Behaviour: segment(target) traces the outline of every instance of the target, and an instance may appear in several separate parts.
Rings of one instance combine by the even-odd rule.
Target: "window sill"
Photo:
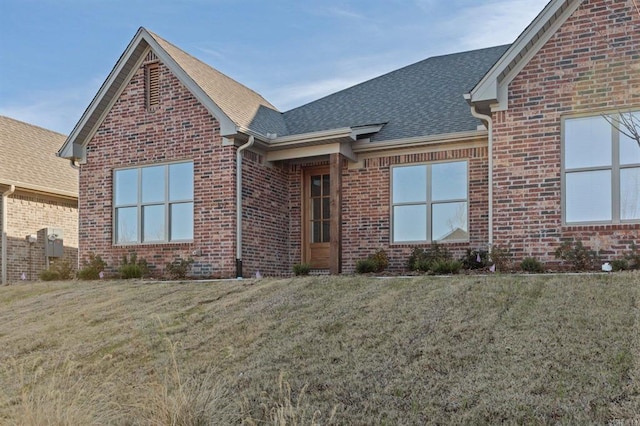
[[[625,222],[623,223],[594,223],[572,224],[562,224],[562,230],[567,231],[594,231],[613,230],[611,231],[620,230],[632,230],[640,228],[640,222]]]
[[[163,242],[147,242],[137,243],[139,242],[131,243],[113,243],[113,247],[145,247],[164,246],[173,245],[171,246],[184,245],[189,245],[193,244],[193,240],[181,240],[183,241]]]
[[[458,245],[469,244],[470,240],[451,240],[429,241],[422,241],[400,242],[390,242],[389,247],[416,247],[434,244],[435,243],[439,245]]]

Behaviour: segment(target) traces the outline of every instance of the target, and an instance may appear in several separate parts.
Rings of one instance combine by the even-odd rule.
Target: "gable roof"
[[[507,92],[508,86],[511,82],[531,59],[536,54],[561,26],[575,11],[584,0],[551,0],[545,7],[520,35],[504,54],[471,90],[465,97],[469,103],[474,104],[486,113],[491,110],[498,111],[508,109],[508,99]]]
[[[72,168],[67,160],[56,157],[55,152],[65,140],[67,136],[52,131],[4,116],[0,116],[0,184],[13,185],[19,188],[78,198],[78,171]]]
[[[77,124],[58,152],[59,157],[78,159],[84,158],[84,150],[113,104],[142,63],[147,52],[151,49],[156,55],[220,123],[221,135],[226,136],[234,135],[252,126],[263,127],[269,124],[284,130],[284,124],[278,111],[260,95],[181,50],[165,40],[141,27],[127,47]]]
[[[429,58],[341,91],[284,113],[284,118],[291,133],[308,133],[336,128],[360,126],[378,123],[386,123],[380,132],[372,136],[371,141],[390,140],[422,136],[428,136],[476,130],[480,121],[473,117],[463,97],[501,56],[508,49],[506,45]]]

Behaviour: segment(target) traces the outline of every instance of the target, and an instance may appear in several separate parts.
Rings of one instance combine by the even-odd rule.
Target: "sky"
[[[199,59],[259,93],[280,110],[285,111],[329,94],[429,57],[504,44],[512,43],[543,8],[549,0],[0,0],[0,114],[66,134],[70,133],[139,28],[143,26]]]

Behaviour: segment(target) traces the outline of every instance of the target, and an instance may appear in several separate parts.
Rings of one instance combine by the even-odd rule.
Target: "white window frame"
[[[632,169],[640,167],[640,163],[620,164],[620,131],[611,121],[615,121],[619,113],[615,113],[607,113],[584,115],[563,116],[561,120],[561,184],[562,222],[563,226],[578,226],[609,225],[633,223],[640,223],[640,219],[621,219],[620,199],[621,193],[621,171],[627,169]],[[567,175],[571,173],[584,172],[596,172],[599,171],[611,171],[611,220],[591,221],[575,221],[571,222],[567,221]],[[609,123],[610,129],[611,165],[573,168],[566,168],[566,122],[570,120],[589,118],[600,117]],[[640,111],[626,111],[622,113],[628,113],[639,114]],[[607,121],[604,116],[613,117]],[[600,196],[594,193],[594,197]]]
[[[169,168],[171,165],[191,163],[193,168],[193,161],[176,161],[172,162],[148,164],[140,166],[118,168],[113,170],[112,179],[112,236],[113,244],[118,246],[133,245],[143,245],[192,242],[194,229],[192,223],[192,236],[188,239],[171,239],[171,207],[174,205],[191,203],[193,212],[194,197],[186,199],[170,200],[169,191],[170,186],[169,177]],[[157,167],[159,166],[164,167],[164,200],[156,202],[142,202],[142,170],[146,168]],[[165,238],[161,240],[156,240],[144,241],[144,221],[143,208],[146,206],[164,206],[164,234]],[[137,170],[137,203],[116,204],[116,173],[125,170]],[[118,209],[123,208],[131,208],[136,207],[137,225],[137,232],[136,241],[132,241],[118,242]]]
[[[469,162],[467,159],[457,159],[444,161],[401,164],[391,166],[390,173],[390,234],[391,244],[396,245],[418,244],[431,243],[433,241],[433,206],[436,205],[466,202],[466,222],[467,234],[469,235]],[[432,187],[433,183],[432,174],[432,166],[438,164],[452,164],[455,163],[465,163],[466,167],[466,198],[457,198],[445,199],[434,201],[432,195]],[[394,196],[393,192],[394,182],[394,169],[405,167],[414,167],[416,166],[422,166],[426,167],[426,197],[424,202],[394,202]],[[408,240],[396,241],[395,237],[394,220],[394,214],[396,206],[425,206],[426,210],[426,240]],[[466,239],[436,240],[435,241],[443,244],[450,243],[469,242],[468,236]]]

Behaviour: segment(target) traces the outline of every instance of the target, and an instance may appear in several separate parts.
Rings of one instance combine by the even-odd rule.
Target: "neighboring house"
[[[430,58],[283,113],[257,94],[141,27],[58,154],[80,164],[80,255],[96,252],[115,268],[123,254],[135,252],[160,271],[173,259],[193,257],[196,276],[223,276],[289,273],[294,263],[306,262],[333,273],[354,271],[355,262],[383,247],[388,253],[392,270],[401,271],[413,249],[438,241],[455,253],[497,246],[510,249],[517,260],[530,255],[552,263],[554,250],[565,240],[579,240],[606,256],[620,256],[638,237],[640,226],[640,149],[606,122],[602,115],[640,109],[640,18],[631,0],[552,0],[513,44]]]
[[[3,284],[22,279],[36,280],[41,271],[57,260],[66,258],[75,267],[78,257],[78,171],[72,168],[69,161],[56,157],[56,152],[67,136],[0,115],[0,197],[1,267]]]

